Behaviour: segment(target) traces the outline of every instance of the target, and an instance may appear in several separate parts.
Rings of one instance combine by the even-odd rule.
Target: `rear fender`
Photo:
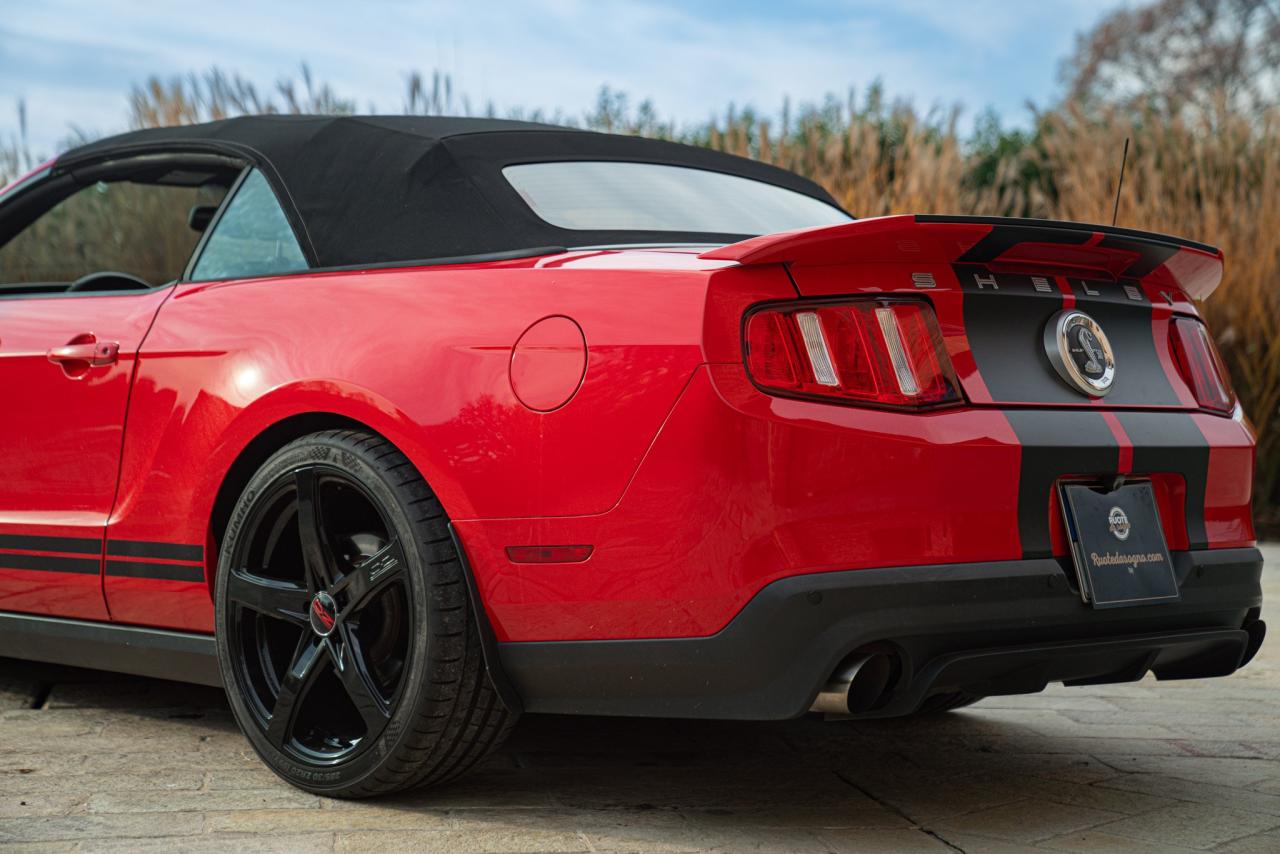
[[[276,425],[298,416],[332,415],[361,425],[385,438],[405,454],[428,482],[448,513],[466,502],[455,479],[420,440],[420,431],[402,410],[386,398],[369,389],[352,384],[325,380],[301,380],[275,388],[249,403],[227,424],[202,471],[199,495],[212,497],[216,494],[232,465],[253,441]]]

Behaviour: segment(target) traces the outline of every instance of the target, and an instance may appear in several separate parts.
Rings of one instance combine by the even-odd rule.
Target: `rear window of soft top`
[[[606,161],[569,161],[520,164],[505,167],[502,174],[539,218],[562,229],[601,231],[648,231],[745,235],[755,235],[848,222],[852,218],[828,203],[783,187],[730,174],[679,166],[636,162]]]

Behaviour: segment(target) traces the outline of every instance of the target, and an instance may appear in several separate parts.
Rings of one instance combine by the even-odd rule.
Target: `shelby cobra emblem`
[[[1115,506],[1110,509],[1108,516],[1109,530],[1116,538],[1122,541],[1127,540],[1130,532],[1130,523],[1126,514],[1122,508]]]
[[[1087,314],[1074,310],[1065,310],[1052,317],[1044,329],[1044,346],[1050,361],[1059,375],[1074,389],[1091,397],[1104,397],[1111,389],[1115,374],[1115,362],[1112,349],[1105,334],[1097,322]]]

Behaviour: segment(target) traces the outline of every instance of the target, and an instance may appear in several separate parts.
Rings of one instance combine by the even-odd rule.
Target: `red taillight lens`
[[[1221,412],[1229,412],[1234,408],[1235,400],[1226,369],[1204,325],[1196,319],[1187,317],[1177,317],[1171,322],[1170,333],[1171,345],[1181,374],[1201,407]]]
[[[767,391],[889,407],[917,408],[955,403],[963,400],[931,306],[917,300],[867,299],[838,304],[813,305],[800,303],[757,310],[747,317],[745,333],[746,365],[753,380]]]
[[[750,368],[759,383],[777,388],[794,389],[799,387],[799,379],[797,375],[790,324],[781,313],[763,312],[752,317],[747,326],[747,350],[750,355]]]
[[[594,547],[590,545],[536,545],[532,546],[509,546],[505,548],[509,560],[513,563],[580,563],[586,561],[591,555]]]

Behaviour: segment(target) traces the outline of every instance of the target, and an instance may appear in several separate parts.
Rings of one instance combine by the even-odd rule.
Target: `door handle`
[[[79,374],[91,367],[96,367],[112,365],[118,361],[119,342],[98,341],[90,334],[76,336],[67,345],[51,348],[47,353],[47,357],[50,362],[61,365],[69,374],[74,373]]]

